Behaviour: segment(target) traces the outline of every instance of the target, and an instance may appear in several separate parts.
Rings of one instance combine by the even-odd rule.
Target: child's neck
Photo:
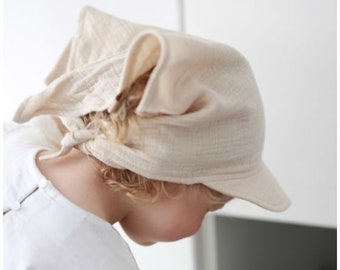
[[[43,175],[53,183],[54,187],[60,191],[64,196],[72,202],[85,210],[94,214],[112,224],[123,219],[128,214],[130,202],[127,196],[121,192],[112,192],[99,175],[97,171],[93,160],[78,150],[73,149],[70,153],[64,156],[49,160],[45,160],[41,161],[37,158],[37,165]]]

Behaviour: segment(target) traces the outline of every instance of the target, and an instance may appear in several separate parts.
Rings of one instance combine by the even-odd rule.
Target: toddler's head
[[[136,24],[119,19],[87,6],[80,15],[78,30],[47,79],[47,90],[26,100],[17,111],[15,121],[22,122],[41,114],[59,115],[68,130],[61,142],[62,148],[47,158],[67,154],[74,146],[99,162],[103,178],[113,191],[123,191],[130,197],[136,200],[160,203],[168,198],[179,203],[178,207],[185,205],[199,205],[202,201],[201,208],[210,207],[213,200],[220,206],[231,198],[241,198],[273,211],[283,211],[289,206],[290,201],[262,160],[262,153],[264,141],[264,112],[260,95],[249,64],[241,54],[229,46],[180,33],[154,27]]]
[[[231,198],[231,197],[210,188],[201,183],[189,184],[183,184],[153,179],[138,174],[128,169],[115,168],[90,155],[95,163],[98,172],[105,183],[109,186],[113,193],[123,193],[130,199],[133,206],[133,212],[120,221],[121,225],[133,240],[142,245],[149,245],[159,241],[174,241],[194,234],[199,228],[206,213],[222,208]],[[136,79],[124,92],[129,94],[119,96],[117,106],[110,112],[106,111],[91,112],[80,117],[83,125],[99,136],[105,137],[105,139],[128,147],[135,148],[144,140],[149,140],[143,134],[143,119],[136,114],[136,109],[139,104],[153,68]],[[72,131],[63,129],[66,134]]]

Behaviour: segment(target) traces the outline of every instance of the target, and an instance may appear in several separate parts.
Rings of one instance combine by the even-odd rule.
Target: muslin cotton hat
[[[254,76],[246,59],[234,49],[226,45],[181,33],[151,26],[137,24],[120,19],[91,7],[85,7],[81,11],[77,30],[52,71],[46,79],[47,86],[45,90],[26,99],[19,107],[14,118],[15,122],[25,122],[38,115],[47,114],[60,116],[68,131],[61,142],[62,147],[58,153],[53,153],[49,158],[65,154],[75,146],[85,153],[91,155],[112,167],[128,169],[136,173],[152,179],[185,184],[201,183],[226,195],[247,200],[272,211],[283,211],[289,206],[290,201],[262,160],[265,127],[264,122],[264,109]],[[118,100],[117,96],[124,92],[140,75],[153,68],[136,111],[143,128],[143,138],[136,136],[133,144],[124,144],[107,138],[85,126],[80,116],[96,111],[112,111]]]

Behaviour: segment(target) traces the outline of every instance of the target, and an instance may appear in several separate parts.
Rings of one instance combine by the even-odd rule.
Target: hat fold
[[[62,75],[50,83],[45,90],[26,99],[19,107],[14,117],[14,121],[21,123],[25,122],[38,115],[47,114],[62,116],[75,117],[81,116],[93,111],[99,111],[107,109],[108,105],[115,97],[121,73],[121,67],[124,60],[121,55],[116,55],[109,58],[90,65],[88,65]]]

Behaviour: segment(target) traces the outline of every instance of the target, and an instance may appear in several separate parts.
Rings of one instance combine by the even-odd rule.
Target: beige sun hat
[[[38,115],[47,114],[58,115],[69,130],[61,142],[62,150],[45,158],[49,158],[65,154],[76,146],[82,151],[113,167],[128,169],[148,178],[186,184],[202,183],[211,188],[227,195],[247,200],[272,211],[284,211],[291,202],[262,160],[265,130],[263,104],[251,69],[245,58],[234,49],[224,44],[214,42],[181,33],[150,26],[136,24],[117,18],[91,7],[85,7],[81,12],[77,31],[65,49],[56,65],[46,80],[47,87],[44,91],[25,100],[18,109],[14,118],[15,122],[25,122]],[[136,111],[139,116],[143,130],[143,139],[137,136],[132,144],[127,145],[109,140],[85,126],[79,117],[93,111],[112,110],[117,102],[116,97],[129,86],[141,75],[154,67]]]

